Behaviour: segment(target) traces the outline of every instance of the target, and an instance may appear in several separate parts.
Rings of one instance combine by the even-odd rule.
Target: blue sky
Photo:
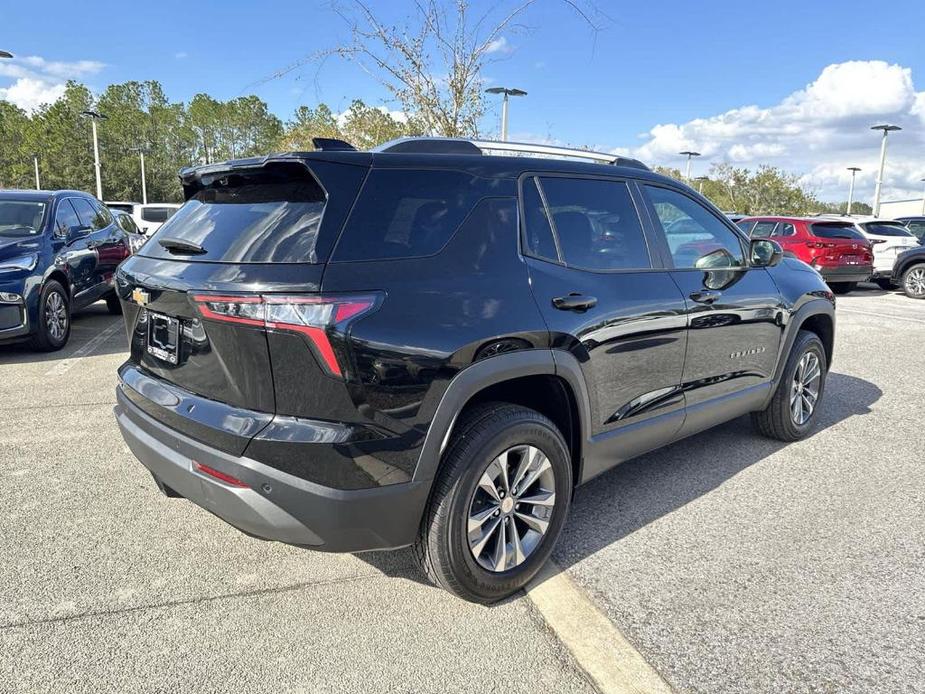
[[[845,165],[862,165],[861,188],[872,185],[878,140],[865,128],[882,117],[898,121],[907,129],[891,142],[893,198],[912,193],[925,173],[925,115],[925,2],[895,0],[887,13],[867,2],[718,2],[596,3],[613,20],[595,37],[563,2],[541,0],[525,17],[526,31],[505,33],[506,47],[484,73],[487,82],[525,88],[530,95],[511,104],[511,137],[623,149],[658,164],[679,164],[674,150],[692,147],[704,152],[703,170],[714,160],[753,166],[764,161],[804,175],[820,192],[834,195],[842,188]],[[66,2],[7,3],[0,19],[0,48],[42,60],[18,65],[49,86],[75,75],[98,91],[113,81],[157,79],[173,100],[185,100],[201,90],[224,100],[252,91],[265,99],[275,113],[285,120],[297,106],[322,100],[339,110],[357,96],[375,104],[385,104],[385,92],[367,75],[351,65],[329,61],[319,73],[314,66],[255,87],[249,86],[293,61],[337,44],[348,36],[342,21],[324,1],[306,0],[262,3],[227,2],[89,3],[79,11]],[[13,89],[23,74],[7,61],[0,63],[0,97],[15,101],[24,88]],[[410,3],[378,3],[399,21]],[[496,129],[497,110],[486,116],[485,130]],[[811,137],[792,135],[804,127],[818,132]]]

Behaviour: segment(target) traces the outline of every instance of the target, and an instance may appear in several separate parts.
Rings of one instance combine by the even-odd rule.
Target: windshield
[[[853,224],[849,223],[834,222],[828,223],[815,223],[811,224],[811,231],[814,236],[822,238],[837,238],[857,240],[865,240],[864,236],[854,228]]]
[[[45,202],[11,200],[0,200],[0,237],[27,237],[37,235],[41,232],[46,206]]]
[[[899,237],[909,237],[914,236],[905,227],[898,223],[885,223],[871,222],[863,225],[864,229],[869,233],[873,235]]]

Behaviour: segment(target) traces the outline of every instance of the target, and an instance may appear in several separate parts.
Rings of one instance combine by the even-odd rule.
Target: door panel
[[[57,257],[67,265],[72,286],[72,293],[78,302],[93,287],[96,262],[96,252],[89,248],[90,235],[69,199],[61,199],[57,206],[55,222],[55,235],[63,240]]]
[[[105,251],[105,243],[97,222],[97,213],[86,199],[80,198],[71,198],[70,201],[77,213],[83,226],[89,229],[87,236],[80,241],[84,251],[81,270],[84,277],[84,288],[79,295],[75,292],[76,302],[82,306],[92,303],[101,297],[108,288],[103,276],[103,270],[100,260],[101,251]]]

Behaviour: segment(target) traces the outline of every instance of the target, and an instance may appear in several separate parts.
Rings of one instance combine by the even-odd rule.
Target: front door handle
[[[552,303],[555,308],[560,310],[579,311],[584,311],[595,306],[598,303],[596,297],[587,296],[574,292],[566,296],[553,298]]]
[[[705,290],[693,291],[689,296],[695,302],[707,304],[711,304],[721,297],[721,292],[712,290]]]

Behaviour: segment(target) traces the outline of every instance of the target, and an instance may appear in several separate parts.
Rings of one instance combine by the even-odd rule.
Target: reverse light
[[[312,343],[325,369],[332,375],[343,376],[343,371],[328,336],[328,331],[334,329],[344,333],[350,322],[376,308],[378,296],[374,295],[309,295],[299,296],[277,295],[219,295],[201,294],[192,296],[203,318],[302,334]]]

